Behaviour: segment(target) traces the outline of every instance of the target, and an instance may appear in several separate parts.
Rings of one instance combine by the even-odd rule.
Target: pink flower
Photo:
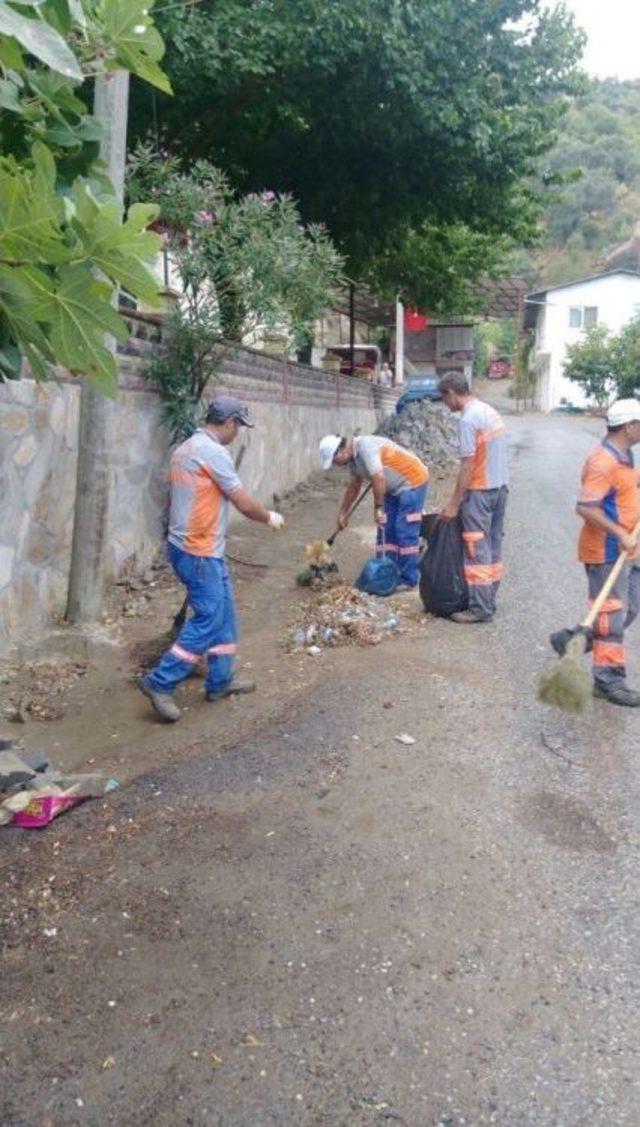
[[[213,214],[206,210],[199,210],[195,215],[196,221],[202,224],[209,223],[213,222]]]
[[[260,198],[264,203],[273,202],[276,198],[276,194],[270,190],[266,190],[261,193]]]

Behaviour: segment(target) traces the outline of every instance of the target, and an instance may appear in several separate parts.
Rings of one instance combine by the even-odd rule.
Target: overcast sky
[[[577,22],[589,36],[584,58],[585,70],[601,78],[615,76],[624,79],[640,78],[640,3],[636,0],[566,0],[567,7],[574,13]]]

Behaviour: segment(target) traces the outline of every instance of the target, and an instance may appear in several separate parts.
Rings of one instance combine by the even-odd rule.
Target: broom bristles
[[[577,634],[568,644],[565,654],[557,661],[549,665],[540,675],[538,681],[538,698],[545,703],[551,704],[568,711],[583,712],[591,696],[591,677],[581,661],[585,651],[585,638],[583,634]]]

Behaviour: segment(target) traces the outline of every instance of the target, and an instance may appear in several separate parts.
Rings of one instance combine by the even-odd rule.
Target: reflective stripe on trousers
[[[464,570],[469,589],[469,608],[482,617],[491,617],[495,611],[496,595],[503,575],[502,544],[504,533],[504,518],[508,494],[507,486],[496,489],[468,491],[461,506],[462,535],[464,548]]]
[[[171,544],[168,550],[170,561],[179,579],[185,585],[192,614],[183,627],[176,641],[146,678],[150,687],[159,692],[170,693],[176,685],[190,675],[202,657],[206,655],[208,666],[206,690],[219,690],[232,679],[237,635],[236,617],[232,585],[224,559],[194,556]]]
[[[422,514],[426,499],[428,488],[426,484],[405,490],[396,495],[386,494],[385,499],[385,509],[387,521],[384,531],[379,527],[377,535],[376,556],[388,556],[396,562],[399,569],[401,581],[413,587],[418,583],[419,561],[419,544]]]
[[[618,688],[626,684],[626,673],[624,631],[634,621],[640,608],[640,567],[626,564],[594,623],[592,656],[594,681],[606,689]],[[610,562],[602,564],[585,564],[588,579],[589,603],[593,602],[607,578],[614,564]]]

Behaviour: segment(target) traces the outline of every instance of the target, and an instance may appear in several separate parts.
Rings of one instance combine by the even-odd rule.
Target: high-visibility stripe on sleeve
[[[217,656],[234,655],[237,651],[237,645],[234,643],[226,643],[222,644],[219,644],[209,648],[206,652],[208,656]]]
[[[376,544],[376,555],[384,555],[390,553],[397,553],[398,549],[397,545],[391,544],[387,542],[383,544]]]
[[[190,652],[186,650],[176,643],[174,643],[171,647],[169,652],[180,660],[192,664],[196,664],[199,662],[201,655]]]
[[[411,523],[415,523],[421,521],[422,517],[422,512],[411,512],[404,515],[407,522]]]
[[[481,531],[464,531],[462,535],[463,540],[467,542],[476,542],[484,538],[484,533]]]
[[[493,576],[493,582],[499,582],[503,578],[504,570],[504,566],[502,562],[496,562],[491,565]]]
[[[409,555],[419,554],[419,548],[416,544],[415,546],[399,547],[399,554],[404,556]]]

